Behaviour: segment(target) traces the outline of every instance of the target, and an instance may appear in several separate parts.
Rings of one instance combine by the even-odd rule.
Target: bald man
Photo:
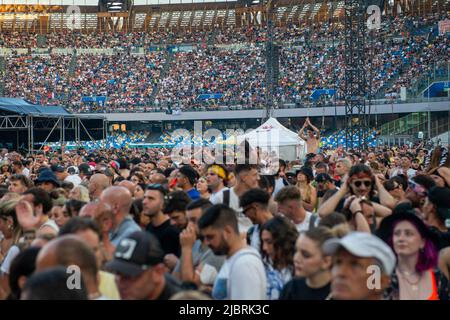
[[[127,188],[120,186],[112,186],[103,191],[100,198],[101,201],[110,206],[113,214],[113,229],[110,235],[110,240],[113,245],[117,246],[121,240],[130,234],[136,231],[141,231],[140,227],[135,222],[130,215],[130,209],[133,201],[131,193]]]
[[[88,187],[90,199],[93,201],[98,199],[104,190],[110,186],[110,181],[108,177],[106,175],[102,174],[95,174],[90,178]]]
[[[92,202],[83,206],[79,214],[80,217],[87,217],[91,218],[96,222],[100,229],[101,237],[101,244],[105,252],[106,258],[108,260],[112,259],[113,254],[115,250],[115,246],[111,243],[110,238],[110,234],[114,228],[114,216],[110,207],[110,206],[105,203],[101,202]]]
[[[128,180],[123,180],[117,185],[120,186],[127,188],[130,192],[133,198],[136,186],[134,183]]]
[[[167,178],[163,175],[165,174],[160,173],[156,173],[152,175],[151,176],[151,183],[156,184],[166,184],[167,182]]]
[[[51,241],[40,250],[36,262],[36,273],[59,265],[70,267],[68,266],[77,266],[80,270],[89,295],[89,299],[96,300],[101,300],[106,299],[99,293],[99,283],[100,279],[98,269],[96,257],[93,251],[84,241],[73,235],[65,235]]]

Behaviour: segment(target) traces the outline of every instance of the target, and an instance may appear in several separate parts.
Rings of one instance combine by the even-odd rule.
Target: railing
[[[412,113],[406,116],[387,123],[381,126],[381,136],[398,135],[412,135],[420,131],[426,131],[424,130],[419,130],[423,128],[423,127],[427,128],[428,120],[428,113],[424,112],[417,113]]]
[[[408,89],[408,96],[414,97],[418,97],[422,95],[423,91],[427,89],[433,82],[449,80],[450,78],[450,61],[440,61],[432,66],[431,70],[423,75],[414,80]]]

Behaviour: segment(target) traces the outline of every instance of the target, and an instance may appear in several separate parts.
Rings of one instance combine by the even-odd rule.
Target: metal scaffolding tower
[[[359,0],[345,0],[345,19],[344,42],[344,60],[345,64],[344,83],[345,117],[346,149],[359,149],[367,147],[367,136],[366,134],[368,126],[365,103],[367,88],[366,75],[365,46],[366,29],[365,28],[365,1]]]

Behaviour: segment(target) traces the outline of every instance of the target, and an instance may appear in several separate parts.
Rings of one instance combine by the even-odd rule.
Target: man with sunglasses
[[[373,174],[371,170],[368,166],[362,164],[354,165],[350,170],[348,179],[342,185],[339,191],[337,192],[320,206],[318,210],[319,216],[323,218],[335,211],[342,212],[346,197],[353,195],[359,198],[365,198],[371,201],[375,209],[376,214],[383,217],[391,214],[391,207],[395,206],[395,200],[387,191],[378,179]],[[377,190],[379,194],[375,195],[375,190]]]
[[[163,263],[164,253],[158,240],[152,235],[145,232],[138,231],[123,239],[119,244],[115,252],[114,259],[106,265],[106,269],[116,274],[118,287],[122,300],[168,300],[175,294],[182,290],[181,285],[177,280],[165,272],[166,270]]]
[[[155,236],[160,242],[163,250],[165,254],[173,254],[178,257],[180,256],[179,230],[175,226],[171,224],[170,217],[163,212],[165,203],[165,197],[168,193],[168,190],[162,184],[152,184],[147,187],[144,195],[143,204],[143,213],[151,218],[151,222],[147,227],[147,231]]]
[[[418,175],[412,179],[408,180],[408,188],[406,192],[406,197],[411,203],[414,208],[419,210],[425,202],[427,195],[428,190],[435,186],[434,180],[430,177],[426,175]]]
[[[402,202],[406,200],[406,191],[401,180],[402,178],[399,176],[395,176],[384,183],[384,185],[385,189],[389,192],[396,201],[397,203]]]
[[[248,232],[248,236],[250,245],[259,251],[261,249],[260,244],[260,227],[266,222],[273,218],[273,214],[270,212],[269,207],[270,196],[267,192],[260,189],[251,189],[244,193],[240,198],[240,205],[243,209],[244,215],[250,219],[253,225]]]

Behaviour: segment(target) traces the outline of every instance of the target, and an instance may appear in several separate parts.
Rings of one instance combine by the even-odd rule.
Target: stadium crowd
[[[190,49],[169,53],[164,49],[159,51],[151,50],[144,55],[133,54],[128,50],[113,55],[77,53],[75,58],[69,54],[17,54],[6,55],[3,73],[4,91],[5,96],[20,97],[43,104],[67,104],[74,112],[120,112],[129,111],[144,112],[162,110],[175,107],[181,110],[213,110],[219,107],[263,108],[265,99],[265,57],[264,42],[267,38],[267,29],[254,26],[208,32],[176,32],[113,34],[86,34],[68,33],[65,37],[55,33],[46,36],[50,47],[101,48],[144,47],[147,52],[152,44],[176,45],[194,43]],[[410,88],[417,79],[432,72],[438,64],[442,64],[447,72],[449,35],[436,35],[437,22],[446,16],[436,16],[428,18],[398,17],[384,22],[382,28],[370,37],[366,44],[369,85],[371,97],[398,98],[402,87]],[[343,35],[338,24],[334,29],[327,23],[316,26],[299,26],[275,27],[274,40],[282,45],[280,56],[280,75],[276,93],[277,104],[296,103],[306,106],[315,106],[311,94],[317,89],[336,89],[336,102],[342,104],[344,70]],[[9,35],[1,33],[3,47],[18,48],[27,44],[36,45],[33,35],[25,36],[18,34]],[[94,101],[86,102],[83,97],[107,96],[103,104]],[[198,98],[202,94],[220,95],[213,98]]]
[[[306,158],[290,161],[274,158],[277,170],[267,173],[267,153],[244,142],[234,155],[234,161],[221,165],[222,156],[203,149],[203,161],[192,160],[183,162],[171,155],[171,149],[101,149],[51,150],[28,156],[4,149],[0,151],[0,229],[2,236],[0,244],[0,296],[4,299],[199,299],[317,300],[332,299],[448,300],[450,257],[450,159],[447,148],[440,146],[427,150],[423,144],[346,150],[319,145],[319,131],[307,120],[299,133],[309,146]],[[80,267],[82,284],[78,290],[69,289],[66,285],[69,275],[66,270],[74,265]],[[374,268],[379,270],[379,287],[372,288],[366,284]]]

